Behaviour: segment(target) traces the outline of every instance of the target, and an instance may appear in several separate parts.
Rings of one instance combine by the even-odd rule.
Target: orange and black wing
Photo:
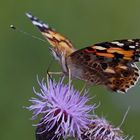
[[[109,58],[113,60],[120,61],[124,60],[125,61],[132,62],[136,62],[140,61],[140,39],[131,39],[127,40],[117,40],[110,42],[106,42],[98,43],[94,45],[83,49],[82,51],[85,51],[87,53],[92,53],[96,55],[96,56],[103,57],[108,59]]]
[[[113,91],[120,92],[125,92],[134,85],[135,85],[139,77],[139,71],[135,64],[133,63],[140,60],[139,46],[140,40],[136,39],[132,39],[134,40],[126,40],[107,42],[99,43],[94,45],[90,47],[87,47],[83,49],[76,51],[70,55],[70,58],[73,63],[77,66],[78,66],[84,71],[82,79],[90,83],[91,84],[105,85],[105,86]]]
[[[134,86],[137,82],[139,78],[139,70],[135,64],[133,63],[129,63],[125,65],[123,64],[119,64],[113,68],[109,67],[115,72],[113,74],[104,72],[105,76],[106,74],[106,79],[104,85],[108,87],[107,88],[112,90],[113,91],[124,93],[126,93],[128,89],[129,89]]]
[[[42,34],[54,48],[56,52],[57,50],[59,52],[65,53],[66,56],[70,55],[71,53],[75,51],[75,50],[72,44],[67,38],[55,31],[46,24],[40,20],[36,17],[29,13],[26,13],[27,17],[32,21],[33,25],[34,25],[39,29]]]

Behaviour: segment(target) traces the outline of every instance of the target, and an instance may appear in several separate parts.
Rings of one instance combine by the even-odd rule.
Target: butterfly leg
[[[52,75],[63,75],[63,72],[47,72],[47,74]]]
[[[62,77],[64,76],[64,73],[62,72],[53,72],[47,71],[47,77],[48,75],[51,79],[53,75],[58,75]]]
[[[64,73],[62,72],[51,72],[47,71],[47,76],[46,76],[48,81],[48,79],[51,79],[53,82],[53,80],[52,76],[55,75],[60,75],[60,80],[62,80],[64,76]]]

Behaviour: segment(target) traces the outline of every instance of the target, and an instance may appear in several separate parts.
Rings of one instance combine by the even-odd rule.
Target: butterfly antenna
[[[124,121],[125,121],[129,111],[131,107],[129,106],[125,113],[121,122],[119,126],[117,127],[120,128],[121,128],[124,123]]]
[[[42,39],[39,37],[33,35],[20,29],[20,28],[15,27],[14,25],[10,25],[10,28],[21,33],[23,33],[23,34],[33,38],[39,40],[43,42],[48,42],[46,40]]]

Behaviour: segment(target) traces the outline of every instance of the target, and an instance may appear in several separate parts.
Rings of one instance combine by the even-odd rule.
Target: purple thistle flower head
[[[123,133],[118,126],[117,128],[116,128],[110,124],[109,123],[108,121],[103,118],[98,118],[98,117],[96,118],[90,121],[92,122],[90,123],[87,130],[86,128],[83,132],[82,137],[81,135],[82,139],[83,140],[125,140],[129,137],[125,136],[127,137],[124,137]],[[128,139],[131,140],[132,140],[132,138]]]
[[[53,138],[51,138],[51,139],[63,137],[64,139],[68,136],[77,137],[80,139],[81,135],[82,131],[81,133],[82,128],[87,128],[87,126],[90,122],[91,115],[89,115],[89,112],[94,109],[96,108],[95,103],[93,106],[87,105],[85,104],[88,102],[88,98],[86,97],[87,91],[84,91],[84,94],[80,96],[80,92],[74,89],[72,85],[70,84],[62,84],[63,80],[62,80],[57,83],[56,82],[49,79],[48,78],[47,84],[43,81],[39,83],[40,88],[40,92],[36,92],[34,89],[34,91],[37,96],[37,98],[31,98],[30,100],[33,104],[27,108],[32,111],[33,111],[33,115],[32,119],[36,119],[37,116],[41,115],[40,123],[38,124],[37,125],[37,133],[39,134],[43,134],[48,133],[52,131],[54,132]]]

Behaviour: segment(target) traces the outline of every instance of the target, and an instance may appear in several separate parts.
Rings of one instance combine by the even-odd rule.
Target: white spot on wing
[[[106,50],[106,48],[101,46],[93,46],[92,48],[99,50]]]
[[[135,42],[131,39],[128,39],[129,42]]]
[[[30,18],[34,17],[29,13],[26,13],[26,16]]]
[[[41,23],[36,21],[32,21],[33,24],[40,27],[43,27],[43,23],[42,25]]]
[[[128,47],[134,49],[136,47],[134,46],[130,46]]]
[[[104,70],[104,72],[109,73],[110,73],[114,74],[115,72],[113,69],[109,68],[108,68]]]
[[[43,23],[43,27],[48,28],[48,25]]]
[[[121,47],[125,45],[124,44],[116,41],[114,41],[110,43],[115,44]]]

